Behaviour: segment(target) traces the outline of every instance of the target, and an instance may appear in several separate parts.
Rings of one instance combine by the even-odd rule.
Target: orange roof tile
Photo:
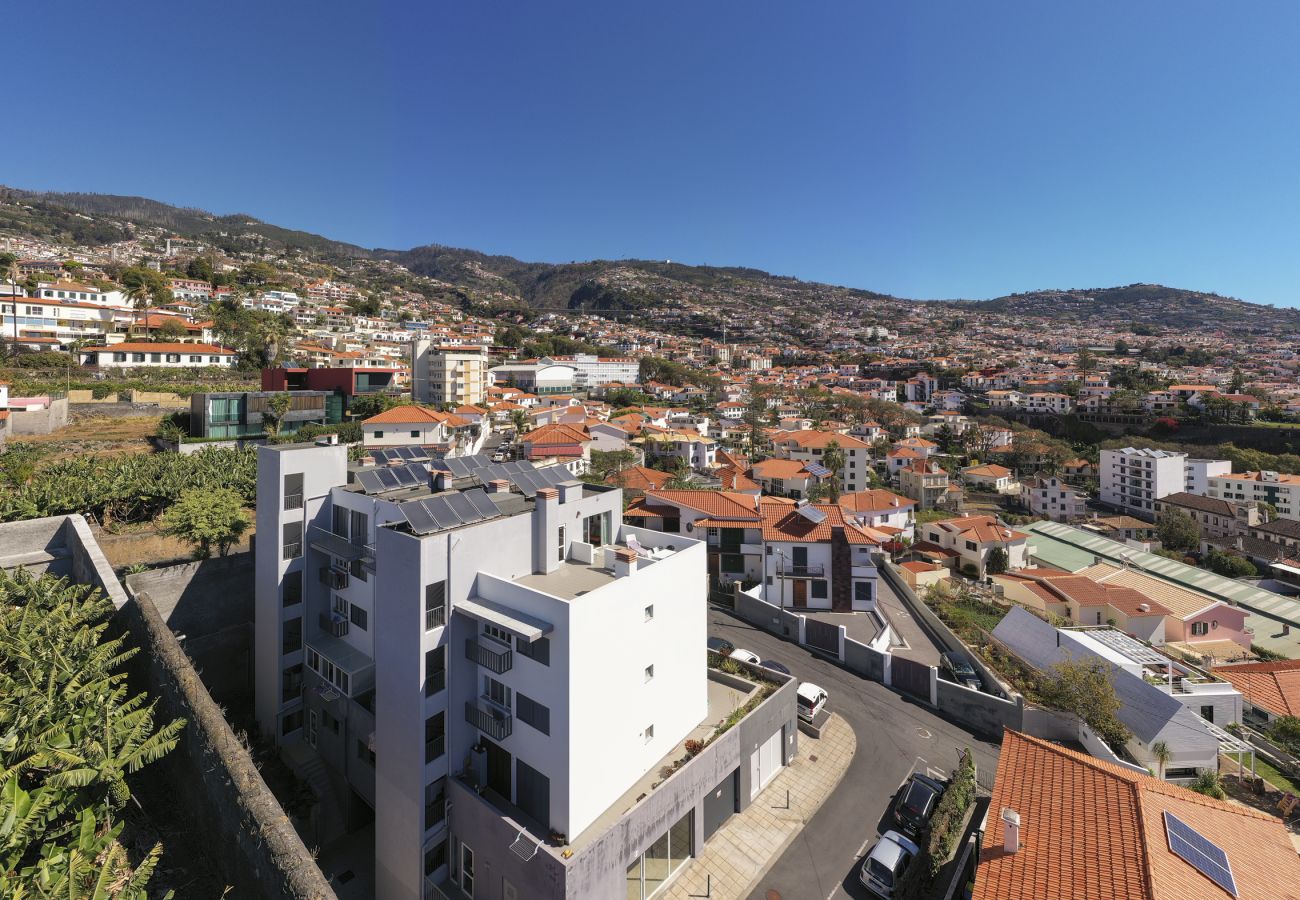
[[[1227,894],[1170,849],[1163,814],[1168,811],[1219,846],[1227,854],[1240,898],[1300,898],[1300,859],[1279,819],[1237,804],[1211,799],[1160,779],[1010,730],[1004,733],[990,811],[991,824],[981,851],[973,900],[1223,900]],[[1014,809],[1020,816],[1020,849],[1008,854],[997,810]]]
[[[553,423],[544,425],[525,433],[520,439],[522,443],[542,445],[561,444],[577,444],[589,442],[591,437],[585,426],[565,423]]]
[[[1226,680],[1242,693],[1252,705],[1261,707],[1277,715],[1300,716],[1300,660],[1285,660],[1215,667],[1213,674]]]
[[[424,407],[410,405],[403,405],[389,409],[363,421],[362,426],[374,424],[445,424],[449,418],[446,414]]]
[[[815,523],[801,514],[798,507],[768,508],[763,510],[762,521],[762,536],[764,541],[805,542],[821,543],[830,541],[836,528],[842,527],[846,538],[850,544],[877,545],[884,542],[885,536],[859,525],[844,516],[844,512],[839,506],[831,504],[809,504],[825,515],[821,522]]]

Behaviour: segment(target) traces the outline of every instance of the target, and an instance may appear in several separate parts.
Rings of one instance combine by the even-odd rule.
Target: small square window
[[[644,734],[645,743],[649,743],[653,740],[654,736],[654,725],[650,725],[646,727]]]
[[[649,621],[653,619],[655,613],[653,604],[652,604],[645,607],[644,612],[644,621]]]
[[[646,683],[654,679],[654,670],[655,668],[653,664],[652,664],[645,667],[644,674]]]

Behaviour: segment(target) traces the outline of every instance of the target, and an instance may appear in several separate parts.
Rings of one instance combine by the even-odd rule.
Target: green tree
[[[986,573],[993,575],[1005,573],[1008,569],[1009,561],[1007,551],[1001,547],[995,547],[990,551],[986,560],[985,567]]]
[[[1172,752],[1165,741],[1160,740],[1151,744],[1150,749],[1151,754],[1157,763],[1158,767],[1157,777],[1163,779],[1165,770],[1172,757]]]
[[[13,487],[21,487],[29,482],[35,473],[41,451],[37,444],[25,442],[14,442],[0,452],[0,476]]]
[[[279,392],[267,397],[267,407],[262,413],[264,432],[271,437],[279,435],[284,419],[292,404],[292,396],[287,392]]]
[[[1195,551],[1200,546],[1200,534],[1198,526],[1189,516],[1177,509],[1171,509],[1166,514],[1157,527],[1157,533],[1164,549],[1187,552]]]
[[[1209,768],[1200,772],[1194,782],[1187,787],[1191,790],[1214,799],[1223,800],[1227,798],[1226,792],[1223,788],[1221,778],[1218,772]]]
[[[1254,577],[1259,574],[1257,567],[1247,559],[1238,555],[1224,552],[1212,548],[1206,555],[1204,562],[1207,568],[1219,575],[1231,578],[1245,578]]]
[[[1117,717],[1121,704],[1111,681],[1108,664],[1101,660],[1095,659],[1068,659],[1053,665],[1041,680],[1039,686],[1040,697],[1047,706],[1073,714],[1083,721],[1113,748],[1122,747],[1132,735]]]
[[[842,482],[841,473],[845,464],[845,456],[838,441],[832,439],[827,443],[822,455],[821,465],[831,473],[828,483],[832,502],[838,499]]]
[[[379,414],[398,405],[398,399],[392,395],[383,393],[373,393],[354,396],[349,407],[349,413],[356,418],[363,420]]]
[[[1096,365],[1095,358],[1088,348],[1081,348],[1076,355],[1076,368],[1081,372],[1090,372],[1094,370]]]
[[[153,335],[154,341],[177,341],[185,339],[188,335],[188,330],[179,318],[174,316],[166,318]]]
[[[194,546],[194,554],[197,559],[209,559],[214,545],[222,556],[227,555],[230,547],[239,540],[249,526],[242,499],[236,492],[226,489],[213,491],[192,490],[184,492],[176,503],[162,517],[163,533],[183,539]]]
[[[212,264],[210,260],[204,257],[197,256],[189,260],[186,269],[186,276],[191,279],[211,282],[213,278],[214,272]]]

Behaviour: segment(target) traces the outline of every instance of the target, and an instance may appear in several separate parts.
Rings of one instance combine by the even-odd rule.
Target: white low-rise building
[[[132,368],[138,367],[183,369],[214,366],[228,368],[236,365],[237,351],[217,346],[197,343],[125,342],[106,346],[87,347],[79,351],[81,363],[103,367]]]

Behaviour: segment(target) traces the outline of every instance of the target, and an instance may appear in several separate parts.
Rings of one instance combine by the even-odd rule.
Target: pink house
[[[1246,650],[1250,649],[1252,636],[1245,631],[1246,611],[1218,600],[1199,611],[1180,618],[1172,615],[1166,618],[1166,641],[1193,644],[1202,642],[1231,640]]]

